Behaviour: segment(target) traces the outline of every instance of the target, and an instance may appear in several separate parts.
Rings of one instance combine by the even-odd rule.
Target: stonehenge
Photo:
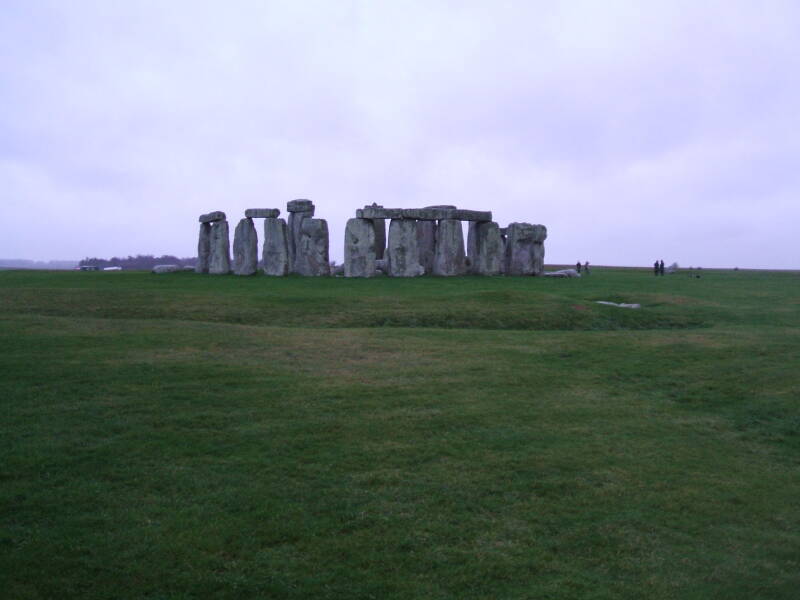
[[[347,223],[345,231],[345,244],[344,251],[345,255],[344,272],[344,277],[373,277],[376,273],[377,247],[376,240],[377,236],[375,226],[368,219],[350,218]]]
[[[264,222],[264,241],[262,255],[262,269],[265,274],[271,276],[286,276],[289,272],[288,230],[286,220],[277,218],[266,218]]]
[[[233,253],[234,257],[233,266],[233,274],[246,276],[253,275],[257,272],[258,264],[258,240],[256,230],[252,218],[246,218],[241,219],[235,230],[234,236]]]
[[[436,205],[419,208],[388,208],[374,203],[355,211],[355,217],[347,221],[344,237],[344,264],[332,271],[329,252],[329,229],[326,219],[315,218],[316,209],[312,200],[298,199],[287,202],[288,221],[278,217],[281,210],[273,208],[248,208],[235,229],[231,262],[227,218],[223,211],[215,211],[199,216],[198,256],[195,273],[255,275],[259,270],[258,237],[253,219],[264,218],[261,268],[265,275],[338,276],[367,278],[382,274],[395,277],[479,275],[539,276],[544,274],[544,244],[548,232],[544,225],[514,222],[503,228],[493,221],[491,211],[467,210],[451,205]],[[464,243],[463,222],[468,222],[466,249]]]

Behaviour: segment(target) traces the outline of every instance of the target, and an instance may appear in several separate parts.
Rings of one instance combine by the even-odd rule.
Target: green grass
[[[800,582],[800,279],[798,273],[705,271],[701,280],[679,275],[655,278],[646,271],[599,269],[580,281],[541,278],[285,279],[115,273],[0,272],[0,596],[11,598],[409,598],[609,598],[797,598]],[[643,303],[640,312],[595,304],[597,299]]]

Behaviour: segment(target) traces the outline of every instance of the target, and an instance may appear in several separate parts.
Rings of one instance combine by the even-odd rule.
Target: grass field
[[[656,278],[646,271],[598,269],[580,281],[539,278],[373,279],[247,278],[137,273],[0,272],[0,598],[54,598],[575,599],[800,598],[800,273],[704,271],[700,280],[681,274]],[[640,311],[597,305],[595,299],[643,303]]]

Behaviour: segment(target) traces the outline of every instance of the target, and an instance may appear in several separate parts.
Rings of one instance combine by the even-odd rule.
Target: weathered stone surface
[[[245,276],[253,275],[257,272],[258,264],[258,239],[255,227],[251,218],[242,218],[235,229],[233,248],[233,274]]]
[[[210,247],[211,225],[205,221],[200,224],[200,229],[198,243],[198,258],[195,267],[195,272],[203,274],[207,274],[209,269],[210,255]]]
[[[287,212],[311,212],[313,217],[314,208],[315,208],[313,203],[311,200],[303,199],[298,199],[287,202]]]
[[[543,242],[534,242],[533,247],[533,263],[534,267],[533,274],[538,276],[544,272],[544,265],[545,251]]]
[[[389,209],[374,205],[372,206],[366,206],[362,209],[357,210],[356,218],[377,219],[396,219],[403,218],[403,209]]]
[[[474,274],[488,276],[498,275],[502,273],[502,266],[504,255],[504,243],[498,225],[494,222],[471,222],[468,231],[468,262],[470,267],[469,271]]]
[[[550,271],[546,271],[541,274],[546,277],[567,278],[580,278],[581,274],[575,269],[562,269],[564,270]]]
[[[313,204],[310,200],[292,200],[287,205],[287,209],[289,213],[288,226],[288,231],[289,235],[288,239],[289,263],[291,272],[296,272],[295,264],[297,260],[297,250],[300,240],[303,221],[312,218],[315,213],[315,208]]]
[[[376,260],[376,272],[381,273],[388,275],[389,271],[388,258],[383,258],[385,259],[380,259]]]
[[[417,240],[419,259],[420,265],[424,268],[426,273],[432,273],[433,269],[435,252],[436,232],[437,225],[435,221],[424,220],[417,222]]]
[[[329,235],[327,221],[323,219],[305,218],[302,223],[296,254],[293,272],[306,276],[330,276],[329,251]]]
[[[372,221],[375,238],[375,243],[376,259],[384,259],[386,247],[386,224],[385,219],[373,219]]]
[[[492,221],[492,215],[491,211],[479,211],[458,209],[451,212],[447,218],[465,221],[487,222]]]
[[[347,221],[345,233],[344,256],[344,277],[371,277],[375,275],[376,267],[375,231],[372,220],[353,218]]]
[[[165,265],[155,265],[151,272],[155,274],[160,274],[177,272],[183,270],[179,265],[171,264],[167,264]]]
[[[220,211],[215,211],[205,214],[199,216],[199,222],[203,223],[207,223],[226,220],[226,216],[224,212]]]
[[[388,274],[393,277],[412,277],[424,274],[424,269],[419,263],[419,258],[417,242],[417,222],[413,220],[401,219],[392,219],[389,228],[387,256],[388,265]]]
[[[439,276],[454,276],[466,274],[466,266],[462,226],[460,221],[451,219],[444,219],[439,221],[437,229],[433,270],[433,274]]]
[[[280,214],[280,209],[258,208],[245,209],[245,218],[277,218]]]
[[[413,209],[402,209],[402,218],[421,220],[428,220],[433,221],[448,217],[449,211],[448,209],[428,208],[417,208]]]
[[[228,274],[230,271],[230,254],[229,231],[228,221],[215,221],[211,226],[210,243],[210,251],[209,274]]]
[[[544,256],[544,250],[543,241],[547,236],[546,228],[542,225],[532,225],[528,223],[511,223],[507,229],[507,235],[505,261],[506,275],[539,275],[543,274]]]
[[[273,218],[269,218],[264,220],[264,241],[262,253],[263,270],[266,275],[275,276],[284,276],[288,274],[289,270],[289,259],[287,225],[284,219]]]

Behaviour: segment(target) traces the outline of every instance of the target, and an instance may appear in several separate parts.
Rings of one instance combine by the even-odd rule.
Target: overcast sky
[[[374,202],[393,208],[455,203],[461,208],[491,210],[502,227],[515,220],[547,225],[546,262],[647,265],[657,258],[683,265],[800,268],[800,3],[793,1],[466,1],[226,0],[80,1],[3,0],[0,12],[0,194],[5,222],[0,240],[0,257],[41,259],[138,254],[195,255],[199,213],[224,209],[233,228],[247,207],[282,208],[293,198],[311,198],[331,229],[331,257],[341,261],[344,224],[358,207]]]

